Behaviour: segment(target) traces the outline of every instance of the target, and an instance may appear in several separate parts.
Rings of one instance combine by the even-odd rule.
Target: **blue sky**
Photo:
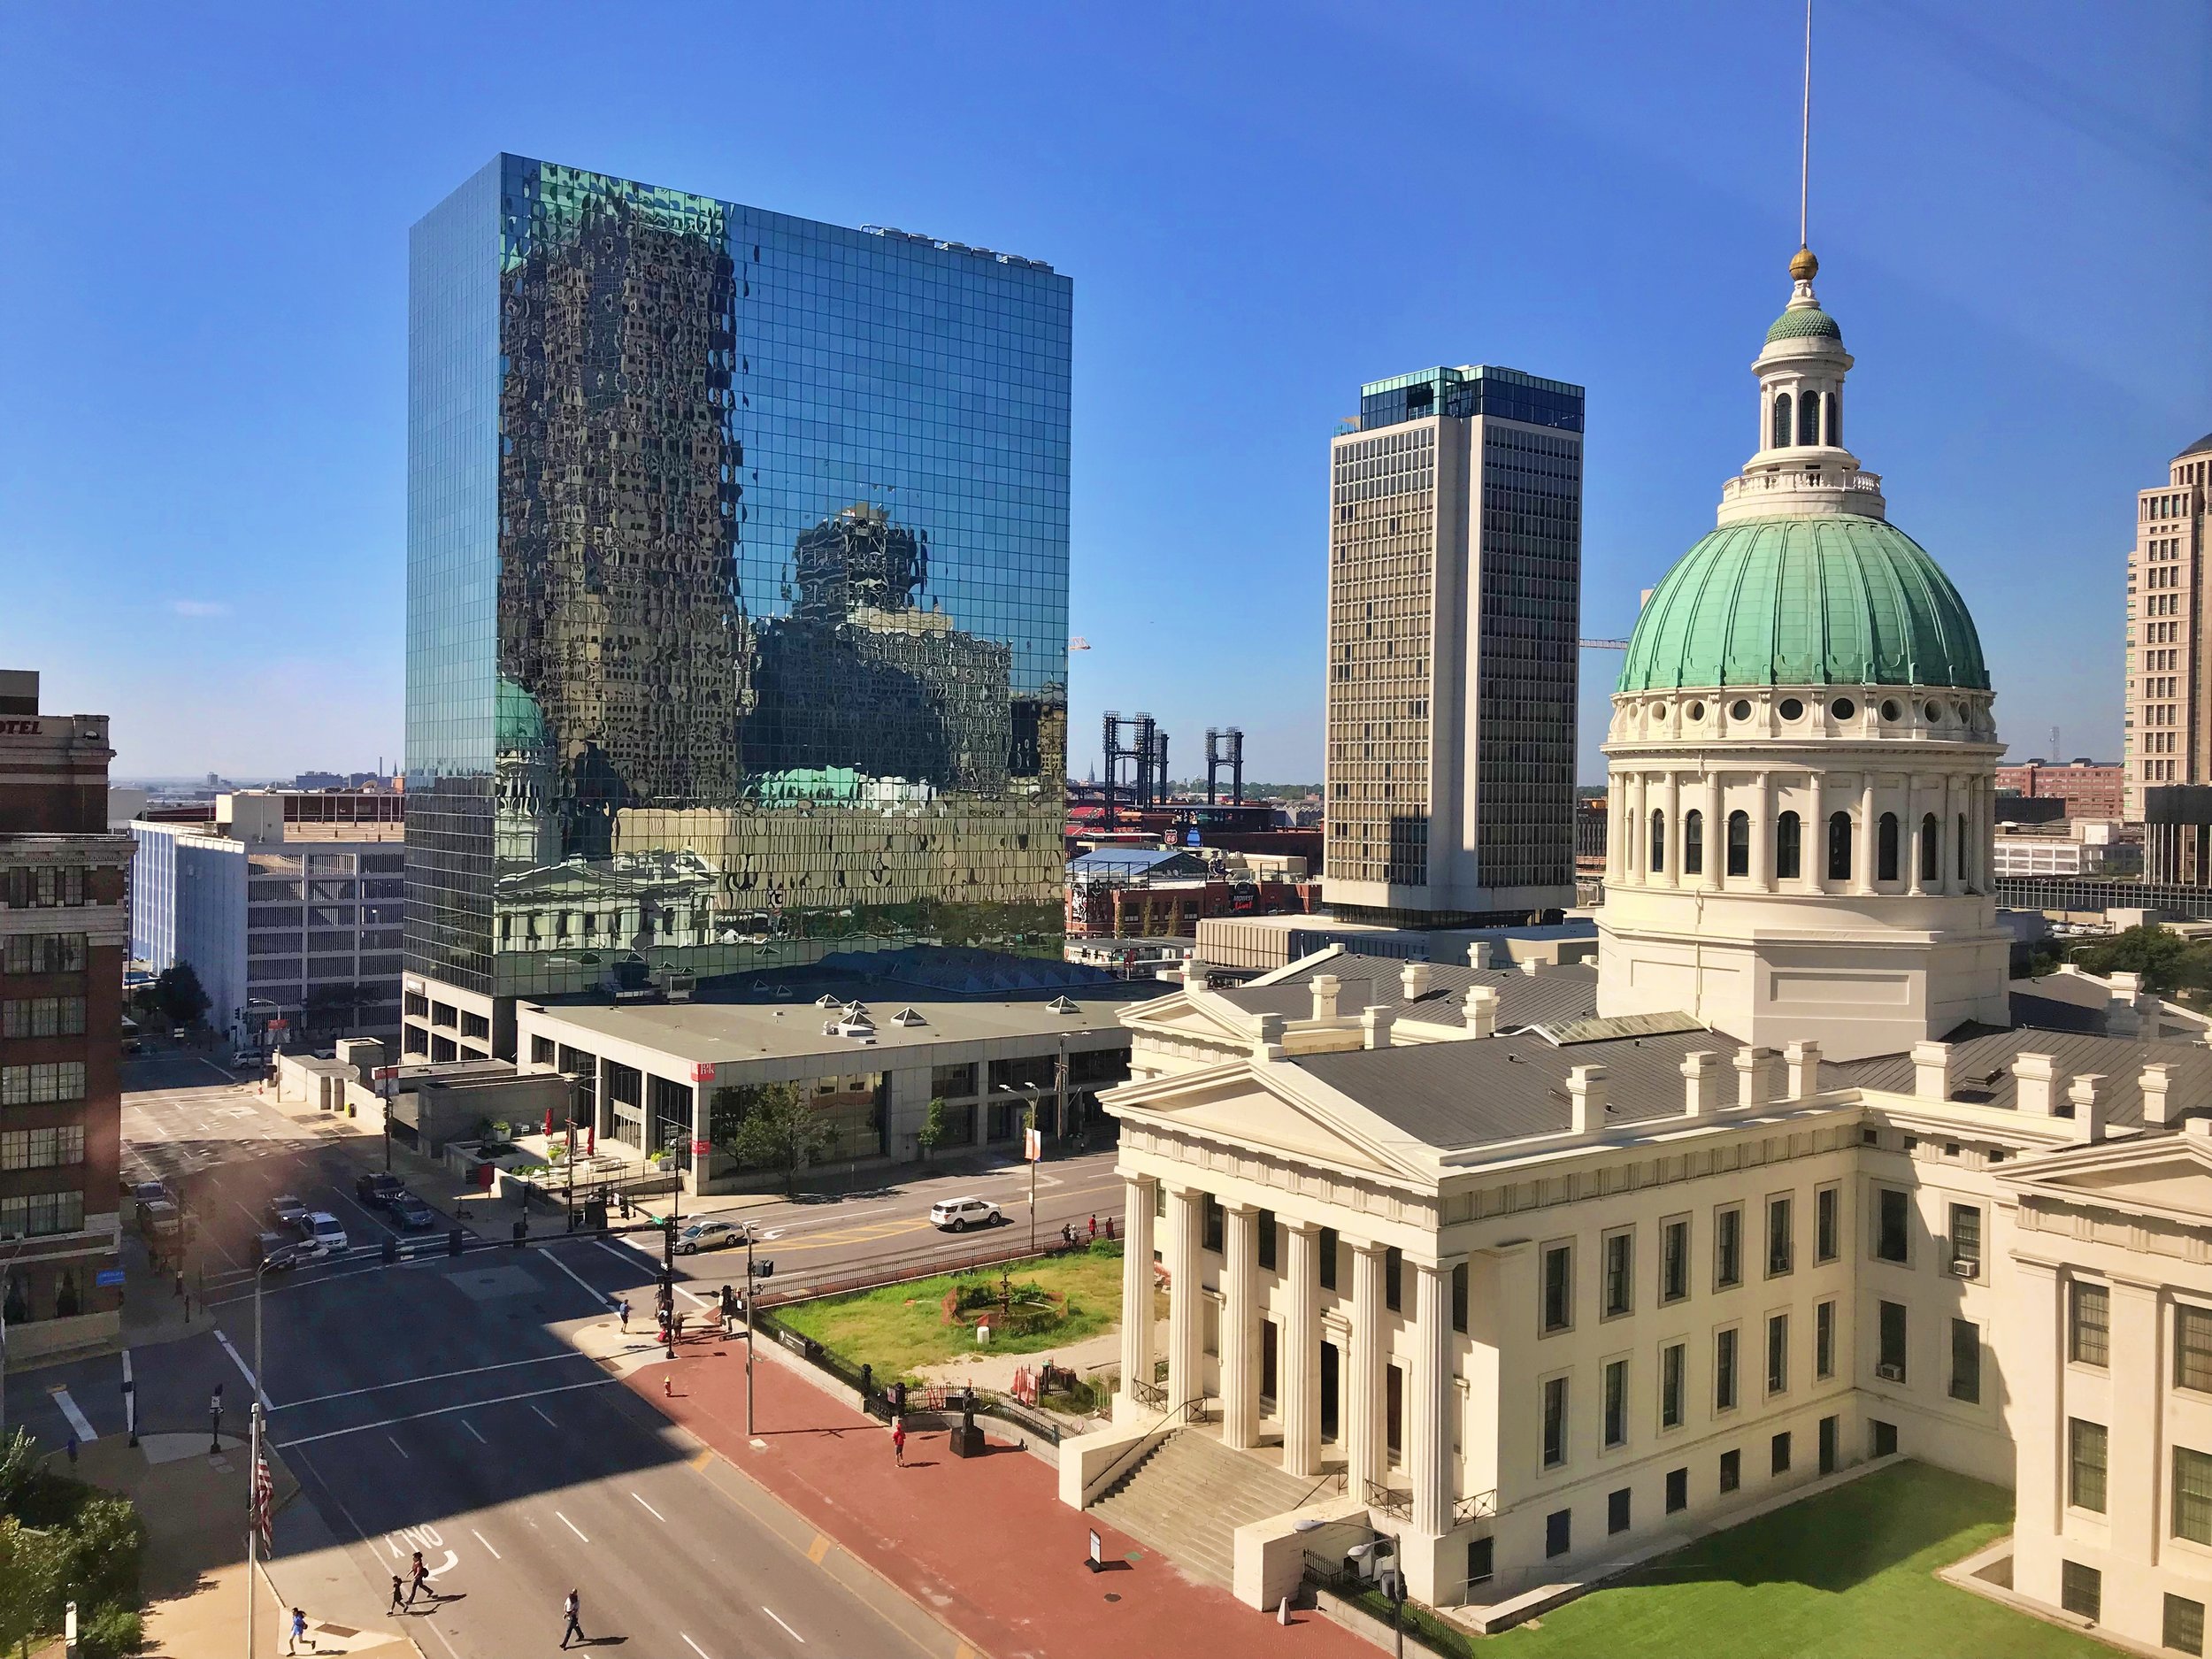
[[[1438,363],[1501,362],[1589,388],[1584,632],[1624,634],[1642,589],[1710,525],[1719,485],[1755,445],[1751,356],[1784,299],[1794,230],[1800,12],[1786,0],[1647,4],[516,6],[12,6],[0,18],[0,151],[7,164],[0,364],[0,664],[42,668],[49,707],[112,712],[121,774],[272,773],[393,762],[401,741],[405,229],[500,148],[837,221],[888,223],[1049,259],[1076,282],[1072,574],[1074,772],[1086,770],[1102,707],[1154,711],[1187,773],[1208,725],[1242,725],[1254,778],[1318,777],[1327,437],[1363,380]],[[1939,557],[1978,613],[2013,753],[2118,753],[2124,566],[2134,494],[2212,419],[2212,13],[2195,0],[1993,6],[1939,0],[1824,0],[1816,24],[1812,233],[1825,302],[1855,351],[1853,446],[1886,480],[1893,518]],[[1582,775],[1594,779],[1614,655],[1585,654]]]

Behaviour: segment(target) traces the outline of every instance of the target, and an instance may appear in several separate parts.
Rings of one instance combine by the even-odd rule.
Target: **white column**
[[[1147,1177],[1125,1177],[1125,1210],[1121,1371],[1124,1394],[1133,1408],[1141,1410],[1157,1409],[1154,1347],[1155,1324],[1152,1314],[1156,1183]]]
[[[1682,847],[1679,781],[1676,774],[1670,772],[1663,777],[1660,787],[1663,844],[1662,849],[1664,869],[1658,877],[1657,885],[1667,887],[1682,886]]]
[[[1939,851],[1937,892],[1946,895],[1955,895],[1961,889],[1957,876],[1958,842],[1959,781],[1955,776],[1947,774],[1943,780],[1939,832]]]
[[[1703,825],[1702,874],[1698,885],[1704,890],[1719,891],[1725,864],[1725,835],[1721,776],[1717,772],[1708,772],[1701,781],[1700,791]]]
[[[1455,1486],[1450,1417],[1453,1399],[1448,1268],[1423,1264],[1416,1267],[1416,1346],[1413,1367],[1409,1458],[1412,1479],[1412,1529],[1417,1535],[1440,1536],[1449,1529]]]
[[[1632,779],[1632,808],[1630,836],[1628,876],[1640,883],[1648,884],[1648,837],[1649,782],[1647,774],[1639,770]]]
[[[1758,791],[1751,818],[1749,849],[1751,884],[1761,892],[1773,892],[1777,884],[1773,866],[1772,834],[1777,809],[1773,774],[1763,770],[1758,775]]]
[[[1916,775],[1908,773],[1905,782],[1905,814],[1901,830],[1902,850],[1905,855],[1906,867],[1902,872],[1906,879],[1908,891],[1916,897],[1930,891],[1930,884],[1924,879],[1921,823],[1924,814],[1920,780]]]
[[[1246,1203],[1225,1207],[1224,1297],[1218,1333],[1224,1444],[1244,1449],[1257,1444],[1256,1209]]]
[[[1801,821],[1801,880],[1805,890],[1810,893],[1824,892],[1828,841],[1827,810],[1823,772],[1816,766],[1809,772],[1809,793],[1806,814]]]
[[[1286,1310],[1279,1350],[1279,1391],[1283,1426],[1283,1465],[1286,1474],[1309,1479],[1320,1473],[1320,1394],[1318,1314],[1318,1226],[1311,1222],[1286,1221]]]
[[[1167,1195],[1167,1264],[1171,1283],[1168,1404],[1173,1408],[1200,1396],[1203,1391],[1202,1318],[1200,1262],[1202,1221],[1202,1193],[1195,1187],[1169,1187]]]
[[[1868,895],[1875,891],[1877,826],[1875,775],[1869,771],[1862,776],[1858,828],[1854,863],[1855,873],[1854,892]]]
[[[1343,1417],[1348,1447],[1348,1494],[1364,1502],[1371,1485],[1385,1484],[1387,1469],[1385,1412],[1384,1276],[1386,1249],[1379,1244],[1356,1244],[1352,1251],[1354,1289],[1348,1408]]]

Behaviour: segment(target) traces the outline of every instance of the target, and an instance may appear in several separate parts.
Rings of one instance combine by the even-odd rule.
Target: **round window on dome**
[[[1693,702],[1685,706],[1685,717],[1691,722],[1698,722],[1703,720],[1705,714],[1705,708],[1701,702]]]
[[[1885,700],[1880,706],[1880,716],[1885,723],[1894,723],[1901,718],[1902,712],[1901,706],[1894,700]]]
[[[1940,724],[1944,718],[1941,705],[1938,702],[1931,701],[1925,706],[1925,718],[1930,724]]]
[[[1802,702],[1793,697],[1784,699],[1778,706],[1778,711],[1784,721],[1793,722],[1802,718],[1805,712]]]
[[[1660,702],[1650,706],[1649,717],[1655,723],[1663,723],[1667,718],[1670,709],[1665,703]]]
[[[1955,703],[1951,706],[1955,717],[1960,723],[1964,724],[1968,721],[1968,714],[1965,706],[1962,703]]]
[[[1731,718],[1738,722],[1747,721],[1752,716],[1752,705],[1748,701],[1740,699],[1732,705]]]
[[[1851,719],[1856,712],[1855,705],[1850,698],[1837,698],[1830,704],[1830,711],[1833,718],[1839,721]]]

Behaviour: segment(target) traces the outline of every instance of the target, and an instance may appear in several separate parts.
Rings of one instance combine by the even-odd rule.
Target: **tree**
[[[795,1193],[796,1171],[828,1152],[835,1142],[831,1127],[816,1118],[798,1086],[784,1081],[720,1091],[717,1103],[739,1113],[738,1118],[723,1148],[741,1166],[775,1171],[782,1175],[787,1197]]]
[[[68,1540],[65,1533],[27,1527],[13,1516],[0,1516],[0,1648],[26,1647],[32,1639],[54,1630],[58,1624],[67,1565]]]
[[[345,1030],[357,1024],[361,1010],[373,1000],[370,987],[354,983],[342,982],[310,987],[304,998],[303,1026],[323,1025],[333,1030]]]
[[[2130,928],[2108,941],[2080,949],[2075,960],[2085,971],[2101,977],[2122,972],[2139,974],[2147,989],[2162,994],[2203,990],[2212,986],[2212,944],[2188,941],[2166,927],[2152,924]]]
[[[926,1161],[927,1155],[946,1140],[949,1133],[946,1103],[942,1097],[933,1097],[928,1105],[924,1123],[917,1136],[918,1144]]]
[[[173,1025],[183,1026],[194,1024],[208,1010],[211,1002],[195,970],[188,963],[178,962],[162,972],[156,980],[155,992],[157,1002]]]

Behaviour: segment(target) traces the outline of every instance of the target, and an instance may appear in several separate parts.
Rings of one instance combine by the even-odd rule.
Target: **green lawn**
[[[2000,1488],[1915,1463],[1903,1463],[1663,1556],[1637,1575],[1542,1617],[1538,1626],[1456,1644],[1456,1650],[1485,1659],[1625,1659],[1694,1655],[1699,1659],[1778,1659],[1804,1655],[1845,1659],[2110,1659],[2111,1647],[2024,1616],[1933,1578],[1934,1572],[2010,1530],[2012,1496]]]
[[[912,1373],[919,1367],[979,1351],[969,1328],[944,1324],[941,1304],[954,1284],[998,1283],[1000,1270],[995,1267],[957,1278],[948,1275],[777,1308],[776,1317],[854,1363],[870,1363],[881,1381]],[[1051,1331],[995,1337],[988,1351],[1021,1354],[1044,1352],[1119,1327],[1122,1262],[1119,1248],[1101,1246],[1069,1255],[1010,1264],[1016,1285],[1033,1284],[1067,1298],[1068,1317]]]

